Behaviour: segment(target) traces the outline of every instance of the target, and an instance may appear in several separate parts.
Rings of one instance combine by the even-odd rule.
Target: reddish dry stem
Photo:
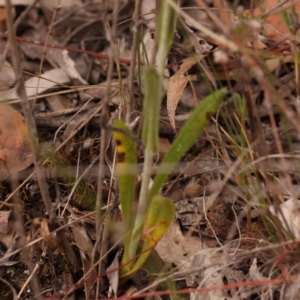
[[[47,44],[47,47],[52,48],[70,51],[71,52],[80,53],[84,53],[101,59],[108,60],[109,60],[109,56],[105,54],[79,49],[78,48],[66,47],[60,45],[54,44]],[[34,40],[28,39],[21,37],[16,37],[16,40],[19,42],[37,45],[40,46],[45,46],[45,43],[40,41],[36,41]],[[121,64],[125,64],[130,65],[131,61],[127,59],[120,58],[119,61]],[[0,33],[0,35],[1,37],[6,39],[8,38],[8,34],[4,33]]]
[[[47,47],[52,48],[58,49],[65,50],[76,53],[84,53],[97,58],[105,60],[109,60],[109,56],[105,54],[101,53],[98,53],[86,50],[78,49],[80,48],[66,47],[61,45],[55,44],[47,44]],[[293,55],[289,52],[282,52],[289,49],[289,46],[282,46],[284,47],[280,48],[275,51],[267,51],[264,53],[272,55],[270,54],[285,56]],[[45,46],[44,42],[28,39],[21,37],[16,37],[16,41],[23,43],[26,43],[41,46]],[[121,58],[119,58],[119,63],[127,65],[131,65],[131,61],[127,59]],[[8,34],[4,33],[0,33],[0,37],[6,39],[8,38]],[[172,67],[169,65],[165,67],[169,69]],[[140,65],[144,65],[144,63],[140,61]],[[298,42],[297,45],[300,45],[300,42]]]
[[[176,290],[155,291],[137,294],[135,295],[117,297],[114,299],[120,300],[124,300],[140,298],[145,298],[155,296],[170,295],[175,294],[179,295],[180,294],[201,293],[214,291],[219,290],[227,290],[244,287],[252,287],[261,286],[274,285],[284,283],[290,284],[296,282],[298,276],[287,278],[283,276],[277,278],[258,281],[239,282],[220,286],[216,286],[197,288],[191,288],[179,290],[175,291]],[[62,296],[66,295],[63,293],[59,293],[48,298],[45,300],[51,300],[58,299]],[[101,300],[110,300],[110,298],[105,298]]]

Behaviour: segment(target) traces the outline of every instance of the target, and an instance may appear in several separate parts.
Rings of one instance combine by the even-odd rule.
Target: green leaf
[[[163,236],[168,229],[174,217],[175,213],[175,207],[173,203],[170,199],[164,198],[160,196],[157,196],[152,199],[147,218],[144,227],[144,241],[142,250],[138,259],[132,268],[129,270],[124,269],[121,276],[124,277],[129,276],[135,272],[141,267],[148,257],[151,251]],[[124,273],[125,270],[128,273]]]
[[[152,67],[145,67],[144,73],[145,83],[145,95],[144,118],[143,133],[142,138],[143,136],[143,141],[148,150],[153,151],[151,152],[156,152],[158,148],[158,133],[159,115],[161,99],[161,82],[157,70]]]
[[[197,139],[206,125],[207,125],[210,119],[210,115],[216,111],[219,107],[222,100],[226,93],[226,89],[224,88],[215,92],[204,99],[193,112],[181,130],[165,156],[163,160],[156,176],[152,187],[149,193],[149,200],[158,194],[163,184],[175,166],[194,143]]]
[[[133,226],[135,217],[134,216],[134,207],[133,203],[135,194],[135,183],[137,166],[136,161],[136,148],[134,140],[129,136],[131,132],[126,125],[119,120],[116,120],[113,127],[121,131],[114,131],[113,137],[116,142],[116,147],[118,159],[117,167],[118,175],[118,180],[121,206],[122,210],[122,215],[124,226],[124,258],[126,262],[129,260],[128,254],[128,250],[130,246],[131,236]],[[127,136],[126,131],[128,134]]]
[[[147,219],[144,226],[144,231],[143,235],[145,240],[143,250],[145,250],[156,245],[157,243],[163,236],[169,227],[174,217],[175,211],[175,207],[173,203],[170,199],[162,197],[158,195],[152,199],[148,214]]]

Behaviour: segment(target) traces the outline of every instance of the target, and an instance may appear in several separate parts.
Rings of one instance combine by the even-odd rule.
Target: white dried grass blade
[[[49,71],[44,73],[40,79],[38,91],[37,90],[38,81],[39,77],[33,77],[26,81],[25,84],[26,91],[27,97],[31,97],[36,95],[36,90],[38,94],[40,94],[50,89],[51,89],[60,84],[66,84],[70,82],[70,79],[64,70],[60,69],[53,69]],[[10,89],[6,91],[0,92],[0,102],[3,101],[13,100],[18,99],[18,98],[15,86],[14,88]]]
[[[69,54],[67,50],[63,50],[62,53],[62,59],[58,61],[59,64],[61,68],[65,70],[68,75],[72,78],[76,78],[77,79],[83,84],[88,84],[81,76],[78,72],[75,67],[75,63],[69,56]]]

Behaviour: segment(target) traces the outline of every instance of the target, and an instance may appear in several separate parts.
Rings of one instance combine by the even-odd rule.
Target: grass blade
[[[225,95],[226,91],[225,87],[215,92],[204,99],[193,112],[190,117],[181,130],[165,156],[160,167],[156,176],[152,187],[149,193],[149,199],[151,199],[158,194],[163,184],[175,166],[179,161],[182,157],[189,149],[197,139],[204,128],[208,123],[210,118],[210,114],[214,113],[219,107],[222,99]]]

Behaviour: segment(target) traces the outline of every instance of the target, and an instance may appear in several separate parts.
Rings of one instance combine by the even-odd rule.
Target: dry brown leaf
[[[26,241],[30,242],[37,236],[41,237],[42,241],[36,245],[35,245],[30,249],[29,256],[32,258],[37,250],[40,249],[48,254],[52,254],[56,251],[58,252],[62,252],[63,251],[62,242],[61,240],[52,234],[49,228],[48,220],[44,218],[35,218],[32,223],[30,229],[29,234]]]
[[[190,267],[195,255],[201,248],[201,244],[199,238],[192,236],[184,236],[177,222],[175,220],[171,225],[166,233],[162,239],[158,243],[155,248],[155,249],[159,255],[165,263],[175,264],[179,271],[187,271]]]
[[[217,237],[221,239],[226,240],[230,231],[232,225],[235,221],[234,213],[233,212],[231,203],[223,203],[219,205],[210,210],[207,215],[207,219],[209,223],[206,230],[208,234],[212,235],[216,235]]]
[[[33,163],[32,155],[30,145],[30,140],[28,131],[26,123],[22,115],[18,112],[6,104],[0,104],[0,178],[5,177],[11,173],[15,173],[20,171],[26,168]]]
[[[93,244],[89,236],[84,227],[81,223],[78,223],[72,222],[77,218],[72,214],[69,219],[69,225],[72,229],[76,245],[80,251],[81,260],[82,260],[83,269],[85,276],[86,279],[84,283],[87,298],[90,298],[90,295],[89,295],[92,284],[92,282],[87,279],[95,276],[95,272],[94,267],[92,263],[91,254],[93,251]]]
[[[109,298],[113,297],[111,296],[117,297],[119,284],[119,273],[118,268],[119,270],[119,264],[121,251],[119,250],[116,255],[113,261],[110,265],[106,270],[110,286],[109,289]]]
[[[196,61],[203,59],[206,55],[198,55],[197,60],[193,57],[189,57],[183,60],[181,65],[178,71],[170,78],[168,86],[167,95],[167,107],[170,123],[176,133],[175,118],[175,113],[178,103],[185,88],[191,76],[185,73],[198,62]]]

